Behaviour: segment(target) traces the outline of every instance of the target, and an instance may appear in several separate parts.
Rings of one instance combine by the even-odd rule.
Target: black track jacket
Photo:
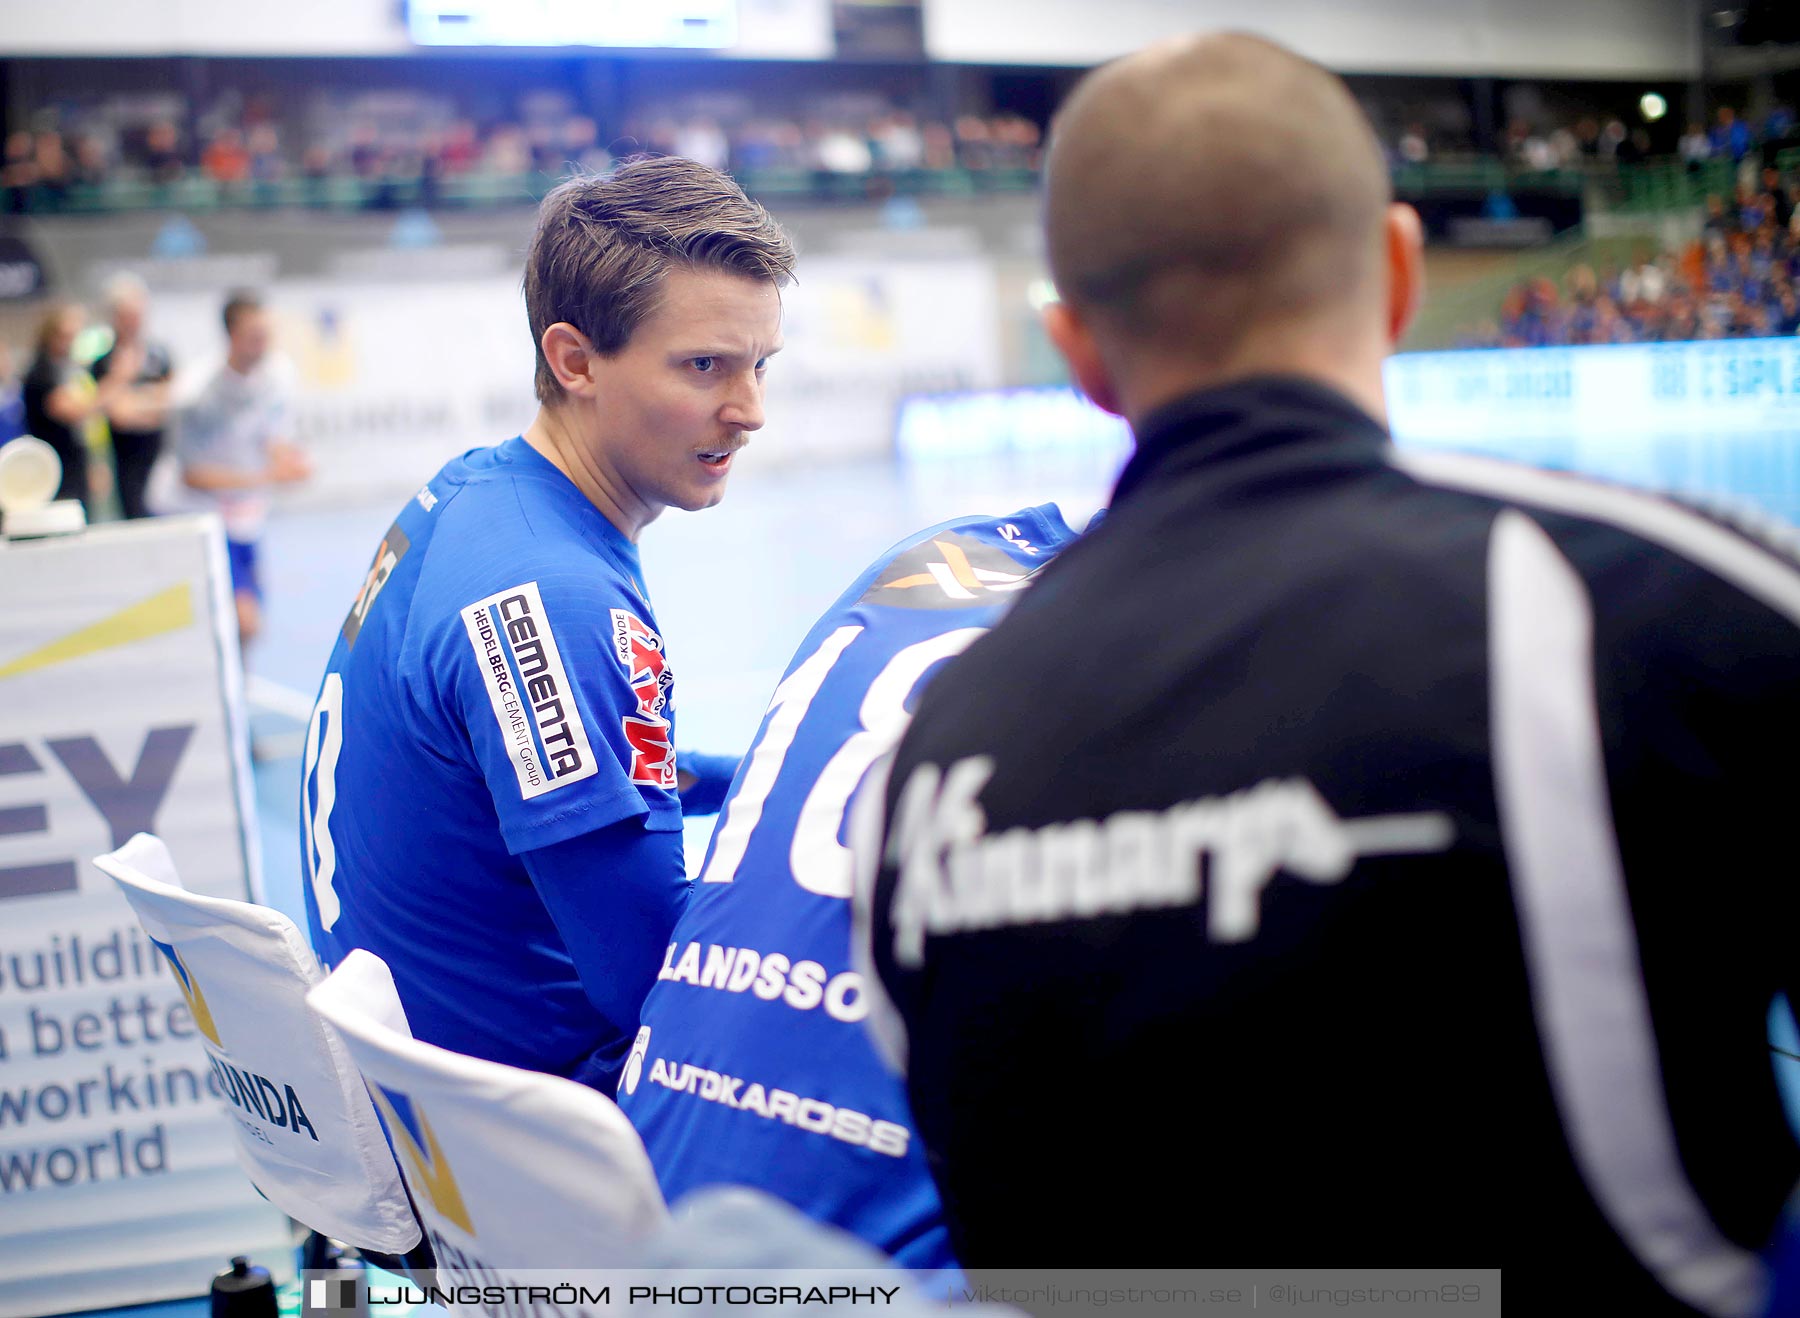
[[[891,766],[879,815],[879,872],[863,874],[860,933],[887,995],[874,1023],[900,1056],[961,1259],[969,1266],[1506,1267],[1515,1287],[1552,1271],[1567,1312],[1753,1314],[1767,1281],[1760,1259],[1800,1165],[1780,1104],[1766,1031],[1773,998],[1796,987],[1800,930],[1800,570],[1776,539],[1652,495],[1494,461],[1396,452],[1381,426],[1333,390],[1271,376],[1190,396],[1148,418],[1105,523],[1054,562],[1008,616],[932,682]]]

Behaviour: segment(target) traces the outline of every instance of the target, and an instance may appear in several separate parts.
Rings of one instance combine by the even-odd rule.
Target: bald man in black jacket
[[[1166,43],[1100,69],[1077,89],[1056,122],[1047,168],[1048,251],[1061,298],[1047,326],[1086,394],[1131,421],[1138,442],[1104,524],[1049,567],[1012,613],[933,682],[864,819],[859,924],[885,1002],[872,1018],[907,1079],[959,1254],[968,1266],[1506,1266],[1516,1287],[1553,1275],[1568,1312],[1754,1315],[1766,1295],[1765,1249],[1800,1170],[1765,1034],[1772,1000],[1795,987],[1800,900],[1787,844],[1800,699],[1800,570],[1776,545],[1658,498],[1497,462],[1397,455],[1385,430],[1381,362],[1405,333],[1422,285],[1419,220],[1392,199],[1377,142],[1339,79],[1267,41],[1227,34]]]

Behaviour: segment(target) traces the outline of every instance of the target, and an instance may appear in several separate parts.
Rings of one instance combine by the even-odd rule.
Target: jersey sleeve
[[[464,603],[436,621],[422,676],[435,690],[437,710],[465,733],[473,761],[492,798],[506,846],[511,854],[547,847],[635,816],[651,831],[680,830],[670,706],[672,683],[660,638],[626,594],[582,563],[536,572],[515,584]]]
[[[643,999],[655,983],[660,961],[688,895],[680,833],[648,830],[628,819],[565,842],[520,854],[521,860],[573,960],[589,1003],[613,1027],[609,1040],[571,1077],[612,1094],[637,1030]]]

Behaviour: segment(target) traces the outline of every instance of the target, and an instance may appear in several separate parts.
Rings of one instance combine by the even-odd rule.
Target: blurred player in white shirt
[[[267,515],[270,487],[302,481],[311,475],[311,461],[288,439],[290,390],[282,365],[269,351],[272,336],[269,316],[256,294],[240,291],[230,295],[222,312],[229,345],[226,360],[183,413],[178,450],[185,486],[206,496],[224,518],[241,643],[248,643],[260,632],[262,590],[258,573],[257,545]]]

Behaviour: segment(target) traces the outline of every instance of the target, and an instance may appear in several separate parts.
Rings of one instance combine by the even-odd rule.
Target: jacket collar
[[[1383,460],[1391,441],[1384,427],[1341,393],[1305,377],[1269,375],[1249,378],[1185,395],[1151,412],[1136,428],[1136,450],[1114,485],[1112,504],[1127,500],[1144,484],[1201,466],[1254,454],[1279,445],[1328,439],[1347,458],[1351,449],[1364,450],[1370,459]]]

